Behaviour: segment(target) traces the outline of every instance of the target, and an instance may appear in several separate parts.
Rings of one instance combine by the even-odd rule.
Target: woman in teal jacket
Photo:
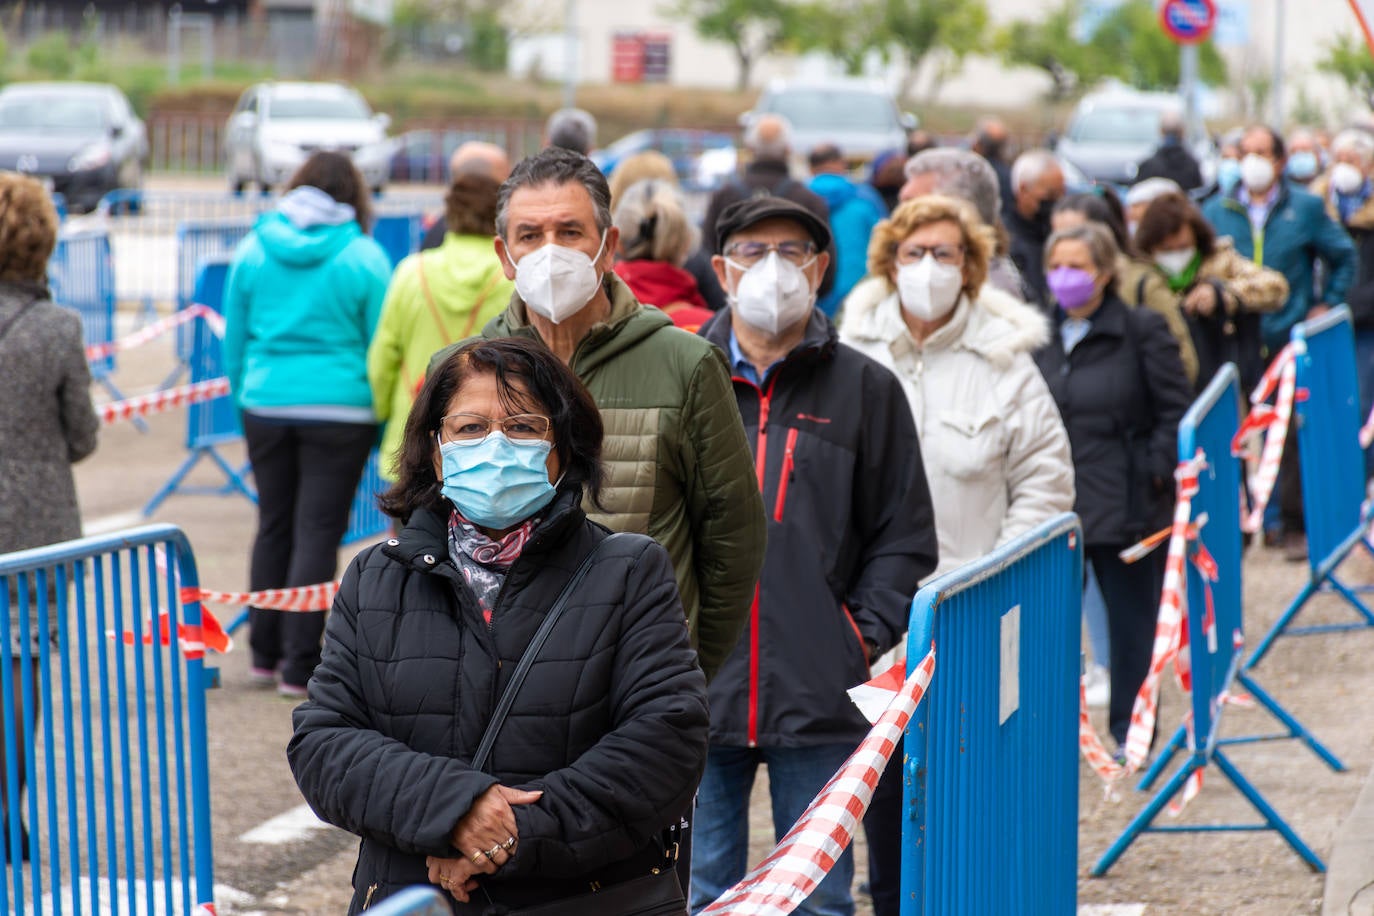
[[[367,350],[377,324],[391,269],[387,255],[364,231],[370,216],[366,184],[348,156],[323,151],[310,157],[294,175],[277,209],[263,215],[236,251],[226,287],[224,359],[233,397],[239,407],[259,497],[259,522],[251,556],[250,589],[257,590],[307,585],[333,580],[350,507],[377,432],[366,368]],[[292,613],[250,608],[252,676],[257,684],[277,686],[282,695],[299,698],[319,661],[324,612]]]

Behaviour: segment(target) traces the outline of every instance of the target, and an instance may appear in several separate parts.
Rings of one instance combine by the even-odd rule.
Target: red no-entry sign
[[[1212,33],[1217,17],[1217,11],[1214,0],[1166,0],[1160,9],[1160,22],[1166,33],[1176,42],[1182,44],[1194,44],[1203,41]]]

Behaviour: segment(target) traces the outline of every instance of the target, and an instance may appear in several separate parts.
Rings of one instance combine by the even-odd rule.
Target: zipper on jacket
[[[848,623],[853,632],[860,649],[861,656],[864,660],[866,672],[871,676],[871,669],[868,656],[868,647],[863,638],[860,630],[847,605],[842,603],[841,608]]]
[[[750,651],[747,726],[747,742],[749,747],[756,747],[758,734],[760,618],[759,609],[761,584],[757,584],[750,614]],[[776,373],[771,380],[766,391],[759,385],[745,378],[734,376],[733,381],[752,387],[760,398],[759,417],[759,427],[756,452],[756,476],[762,493],[765,487],[765,480],[767,448],[767,429],[772,394],[776,381]]]
[[[364,901],[362,905],[361,910],[365,911],[369,908],[373,897],[380,885],[378,884],[372,884],[368,889]]]
[[[788,431],[779,483],[778,493],[775,504],[774,518],[778,523],[783,521],[787,493],[790,480],[793,476],[795,447],[799,431],[795,426]]]

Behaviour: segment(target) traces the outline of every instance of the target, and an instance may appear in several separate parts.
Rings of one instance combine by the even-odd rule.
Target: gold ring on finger
[[[517,842],[517,838],[514,836],[510,836],[506,842],[502,844],[502,848],[508,851],[512,850],[515,846]]]
[[[471,859],[474,863],[479,866],[482,864],[482,860],[484,853],[480,851],[472,853]]]
[[[489,850],[484,853],[490,859],[494,859],[494,856],[502,850],[502,846],[499,844],[494,846]]]

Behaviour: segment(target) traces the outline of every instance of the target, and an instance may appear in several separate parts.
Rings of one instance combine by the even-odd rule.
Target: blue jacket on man
[[[1234,194],[1213,196],[1203,207],[1203,214],[1220,236],[1231,236],[1238,253],[1283,274],[1289,283],[1290,297],[1281,310],[1261,316],[1261,331],[1265,346],[1272,354],[1288,342],[1290,328],[1305,318],[1314,305],[1338,305],[1343,303],[1355,274],[1356,256],[1354,245],[1345,231],[1327,215],[1321,199],[1286,182],[1279,184],[1278,196],[1259,232],[1253,231],[1246,203],[1239,198],[1240,188]],[[1319,296],[1314,289],[1314,264],[1319,258],[1327,267]]]

